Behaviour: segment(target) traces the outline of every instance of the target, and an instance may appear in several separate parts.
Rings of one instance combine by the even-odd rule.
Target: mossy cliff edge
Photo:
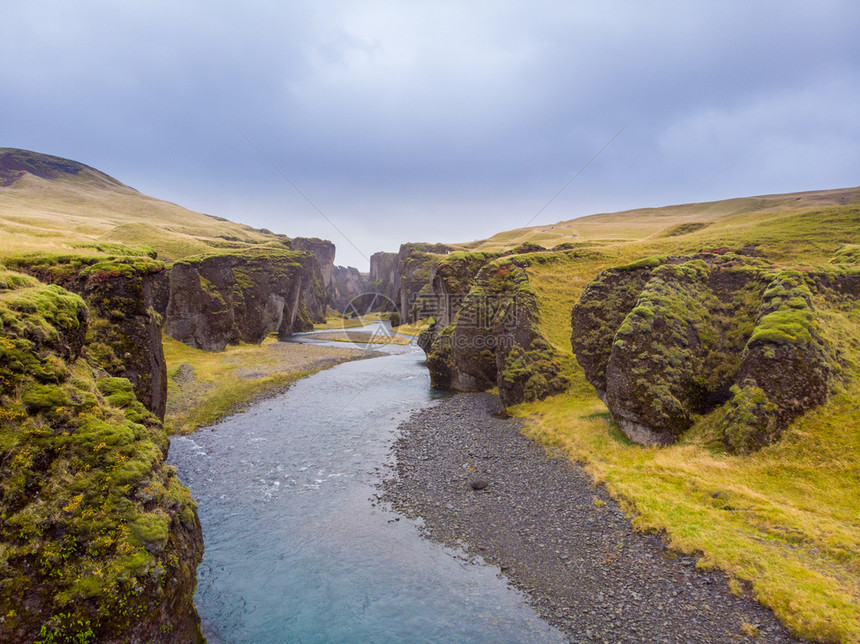
[[[586,289],[571,314],[571,344],[585,375],[609,409],[613,420],[631,440],[640,444],[673,444],[694,422],[695,417],[723,407],[719,430],[726,450],[747,453],[775,441],[791,421],[826,400],[832,375],[838,371],[838,358],[818,325],[814,296],[851,302],[860,295],[860,277],[855,269],[837,265],[802,271],[774,267],[760,259],[732,253],[705,253],[691,257],[653,257],[603,271]]]
[[[308,253],[266,249],[186,258],[173,264],[170,273],[170,293],[166,313],[165,332],[172,337],[193,347],[210,351],[222,351],[227,344],[249,343],[258,344],[271,333],[275,332],[283,338],[295,331],[312,330],[314,321],[324,321],[326,293],[316,260]],[[309,313],[304,295],[308,289],[318,292],[317,315]]]
[[[154,259],[155,252],[150,249],[132,249],[117,244],[104,249],[118,253],[114,255],[64,255],[38,254],[4,259],[6,266],[33,276],[44,282],[58,285],[83,297],[89,309],[89,331],[93,337],[89,345],[89,354],[107,374],[129,379],[139,400],[160,419],[164,418],[167,390],[166,367],[161,342],[161,317],[157,311],[157,294],[168,281],[164,263]]]
[[[43,284],[31,276],[0,270],[0,548],[0,606],[0,639],[7,642],[202,642],[192,598],[203,547],[194,501],[164,461],[169,441],[158,419],[139,402],[129,379],[109,376],[100,365],[102,349],[94,339],[90,311],[84,299],[59,286]]]
[[[455,252],[444,259],[433,270],[429,288],[423,291],[416,304],[415,317],[433,316],[434,324],[418,340],[425,351],[432,384],[435,388],[459,391],[482,391],[497,388],[502,401],[506,406],[539,399],[564,390],[568,383],[562,359],[538,330],[539,312],[536,294],[530,285],[526,269],[533,261],[545,261],[546,254],[527,255],[543,248],[517,248],[513,254]]]

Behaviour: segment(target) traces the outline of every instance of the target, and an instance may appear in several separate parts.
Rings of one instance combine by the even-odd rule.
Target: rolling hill
[[[45,251],[55,253],[73,250],[79,254],[88,251],[97,252],[100,245],[118,243],[130,246],[147,246],[155,249],[160,259],[170,261],[216,248],[251,246],[279,240],[279,236],[244,225],[189,210],[178,205],[148,196],[89,166],[63,158],[18,149],[0,148],[0,254]]]

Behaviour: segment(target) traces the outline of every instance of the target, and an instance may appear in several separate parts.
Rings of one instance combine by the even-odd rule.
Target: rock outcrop
[[[88,346],[88,351],[106,373],[127,379],[132,382],[136,396],[148,410],[163,420],[166,405],[167,385],[166,365],[161,343],[161,317],[154,308],[159,287],[166,279],[165,265],[150,257],[102,257],[67,255],[59,256],[38,255],[5,260],[7,265],[46,282],[59,285],[82,296],[87,303],[90,314],[90,329],[93,339]]]
[[[211,351],[221,351],[229,344],[244,342],[258,344],[270,333],[277,332],[281,338],[294,332],[312,328],[312,322],[303,298],[308,282],[316,282],[319,274],[315,258],[305,252],[268,250],[188,258],[174,263],[170,275],[170,295],[166,318],[165,330],[168,335],[193,347]]]
[[[436,323],[418,339],[425,352],[434,388],[459,391],[482,391],[498,387],[500,399],[506,406],[543,397],[563,390],[567,384],[558,355],[538,331],[539,315],[536,296],[529,283],[527,271],[528,260],[520,257],[497,258],[483,253],[454,253],[436,267],[431,284],[431,294],[424,296],[425,313],[433,313]]]
[[[331,286],[329,290],[329,305],[337,311],[341,313],[349,314],[353,313],[350,307],[361,308],[358,313],[364,313],[369,312],[361,303],[363,299],[370,291],[368,276],[359,272],[357,268],[338,266],[334,270]]]
[[[388,308],[398,314],[397,322],[402,323],[414,322],[418,319],[413,312],[413,308],[423,288],[427,287],[431,277],[433,268],[453,249],[444,244],[408,243],[402,245],[397,253],[378,252],[371,256],[369,281],[371,290],[390,301]]]
[[[93,345],[104,333],[89,326],[96,317],[82,298],[56,285],[45,285],[32,276],[0,269],[0,490],[0,606],[0,640],[12,643],[51,642],[202,642],[198,618],[192,601],[203,545],[195,503],[164,461],[169,441],[158,419],[139,402],[129,379],[106,376]],[[102,275],[109,281],[117,278],[94,263],[86,280]]]
[[[336,248],[332,242],[323,239],[297,237],[289,241],[288,245],[291,249],[304,252],[312,256],[314,261],[310,261],[309,257],[297,259],[304,267],[309,279],[305,278],[302,296],[303,301],[313,322],[325,322],[331,294]]]
[[[791,420],[825,400],[833,358],[818,325],[810,288],[817,286],[835,293],[855,279],[845,270],[827,270],[825,280],[813,273],[774,269],[762,260],[729,253],[670,258],[654,257],[602,272],[586,289],[571,315],[573,349],[588,379],[611,412],[614,421],[630,439],[641,444],[671,444],[693,424],[695,416],[725,405],[721,429],[727,449],[746,453],[775,440]]]

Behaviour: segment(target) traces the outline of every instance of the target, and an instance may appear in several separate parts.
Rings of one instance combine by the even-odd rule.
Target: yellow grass
[[[171,433],[189,433],[200,427],[214,423],[228,414],[241,410],[242,406],[259,396],[278,391],[290,383],[309,374],[345,361],[367,357],[367,352],[357,348],[340,348],[281,342],[270,336],[260,345],[228,346],[224,352],[208,352],[192,348],[165,335],[163,341],[168,373],[168,399],[165,425]]]
[[[336,333],[321,332],[323,333],[316,333],[313,337],[320,340],[358,344],[405,345],[410,344],[410,339],[395,335],[376,334],[368,332],[356,332]]]
[[[825,301],[817,301],[824,329],[843,354],[843,378],[829,402],[795,422],[778,443],[750,456],[732,456],[712,450],[702,438],[715,417],[703,417],[680,444],[664,448],[633,446],[610,421],[608,411],[587,382],[570,349],[570,310],[589,281],[604,267],[619,263],[619,259],[667,248],[665,239],[605,247],[602,255],[588,258],[569,258],[528,268],[531,282],[538,294],[542,333],[570,360],[573,384],[567,392],[541,402],[519,405],[510,411],[527,420],[525,433],[544,444],[560,448],[573,460],[583,463],[588,472],[628,508],[638,529],[664,531],[671,546],[686,553],[698,553],[703,567],[717,567],[749,583],[754,597],[768,607],[797,635],[826,642],[860,642],[860,341],[860,303],[850,311],[830,309]],[[750,215],[732,234],[737,242],[759,242],[770,251],[788,253],[795,235],[809,225],[810,244],[796,250],[795,261],[814,261],[831,256],[841,242],[856,242],[860,228],[850,225],[858,213],[838,208],[829,215],[839,220],[839,231],[828,231],[826,222],[792,216],[777,226]],[[694,235],[715,235],[710,226]]]
[[[434,320],[432,316],[415,322],[410,324],[403,324],[392,329],[393,332],[404,335],[417,336],[430,327]]]
[[[67,181],[45,180],[32,175],[26,175],[9,187],[0,188],[0,255],[35,251],[68,252],[80,243],[119,242],[129,245],[147,245],[158,251],[160,259],[169,261],[211,250],[214,244],[258,244],[276,241],[274,236],[262,233],[248,226],[221,220],[183,208],[175,204],[149,197],[123,185]]]

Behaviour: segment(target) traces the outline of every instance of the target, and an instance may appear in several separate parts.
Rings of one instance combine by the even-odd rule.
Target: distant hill
[[[842,206],[860,205],[860,187],[737,198],[718,201],[629,210],[620,212],[596,214],[549,225],[526,227],[498,233],[487,239],[466,244],[474,250],[503,250],[528,241],[549,248],[568,242],[587,241],[600,241],[612,243],[682,235],[702,230],[715,224],[713,232],[724,231],[736,226],[746,227],[753,224],[779,220],[804,212]]]
[[[151,247],[158,251],[159,258],[168,261],[218,248],[252,246],[279,240],[279,236],[244,225],[189,210],[178,205],[145,195],[102,172],[84,164],[63,158],[20,149],[0,148],[0,255],[39,251],[62,252],[86,252],[109,243]]]

